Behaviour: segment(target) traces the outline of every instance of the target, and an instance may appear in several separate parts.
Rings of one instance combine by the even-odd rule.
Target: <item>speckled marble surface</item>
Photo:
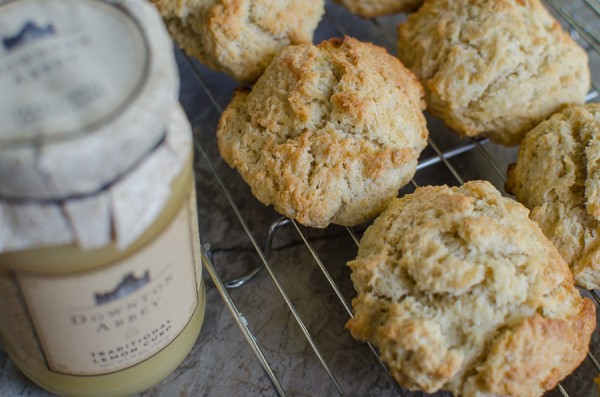
[[[396,386],[381,367],[367,346],[352,339],[343,326],[349,317],[344,307],[293,225],[286,225],[276,232],[269,261],[273,274],[263,271],[248,284],[229,293],[248,324],[286,394],[290,396],[334,396],[340,394],[306,339],[274,282],[278,282],[289,297],[344,394],[350,396],[399,396]],[[206,270],[207,308],[202,331],[192,351],[176,371],[140,396],[272,396],[277,393],[243,336]],[[202,84],[194,74],[189,63],[180,53],[176,52],[182,79],[181,100],[193,126],[196,138],[219,177],[230,192],[233,200],[253,237],[262,244],[267,228],[281,216],[254,199],[240,177],[219,159],[214,133],[219,116],[218,108],[225,107],[236,84],[233,80],[194,64],[203,80]],[[217,275],[223,280],[238,276],[260,263],[259,257],[204,157],[197,153],[196,170],[199,219],[202,243],[210,243]],[[345,263],[356,255],[356,245],[345,228],[331,227],[324,230],[299,228],[338,287],[343,298],[349,302],[354,295]],[[397,16],[379,19],[383,34],[370,22],[349,14],[338,6],[328,3],[327,13],[317,31],[315,43],[327,37],[340,35],[339,26],[348,34],[386,47],[394,53],[395,26],[403,17]],[[28,380],[18,371],[0,344],[0,396],[25,396],[46,397],[51,395]],[[476,149],[452,158],[450,162],[464,179],[489,179],[502,190],[503,180]],[[592,378],[598,373],[589,359],[562,384],[571,396],[597,396]],[[415,179],[418,184],[457,184],[456,180],[442,163],[420,170]],[[428,122],[434,140],[443,152],[466,143],[446,131],[438,120],[430,118]],[[515,157],[515,151],[486,143],[484,147],[502,172]],[[592,56],[592,69],[597,83],[600,76],[598,54]],[[600,342],[596,331],[591,349],[600,358]],[[436,155],[429,147],[422,155],[422,160]],[[555,389],[548,396],[561,396]],[[409,185],[402,193],[413,190]],[[213,96],[212,100],[207,94],[206,88]],[[409,393],[418,397],[422,393]]]

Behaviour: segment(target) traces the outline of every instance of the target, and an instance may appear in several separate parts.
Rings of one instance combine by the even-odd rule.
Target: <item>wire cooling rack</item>
[[[236,85],[234,81],[203,67],[193,60],[179,53],[179,58],[201,88],[198,94],[207,105],[200,109],[187,109],[194,125],[200,128],[195,134],[199,196],[199,206],[208,205],[212,198],[203,194],[203,180],[210,181],[224,198],[225,206],[217,208],[210,219],[199,218],[201,231],[208,228],[205,222],[223,222],[227,229],[218,237],[202,235],[203,243],[202,258],[207,272],[230,312],[239,329],[270,382],[273,392],[279,395],[425,395],[404,390],[394,382],[373,346],[353,342],[344,345],[343,359],[331,354],[331,340],[347,337],[348,331],[343,329],[343,323],[352,316],[350,300],[353,296],[347,270],[343,270],[345,261],[354,257],[363,228],[331,227],[324,231],[311,230],[258,205],[240,178],[224,164],[219,157],[214,136],[214,128]],[[504,195],[505,170],[516,158],[516,149],[497,146],[484,139],[461,139],[445,129],[439,120],[428,117],[430,135],[428,148],[422,153],[415,177],[399,194],[407,194],[420,185],[437,184],[457,185],[473,179],[489,179]],[[235,297],[237,288],[252,291],[246,296],[265,293],[264,289],[269,288],[280,297],[282,304],[258,308],[262,313],[283,308],[297,326],[294,338],[303,338],[303,344],[312,357],[310,374],[299,376],[306,384],[305,390],[282,377],[289,356],[272,358],[272,348],[265,348],[266,341],[261,338],[262,330],[249,318],[256,315],[256,309],[242,299]],[[600,63],[600,3],[596,0],[559,1],[549,0],[545,4],[570,33],[589,52],[594,86],[586,101],[598,101],[598,67]],[[395,55],[396,25],[406,17],[401,15],[372,19],[363,19],[353,15],[335,4],[328,2],[325,15],[315,35],[315,42],[334,36],[348,35],[384,46]],[[595,395],[594,377],[600,373],[600,343],[595,332],[588,358],[577,371],[547,395],[568,396]],[[330,325],[314,326],[315,321],[303,301],[305,294],[323,294],[300,282],[304,269],[317,267],[320,281],[329,290],[323,303],[316,298],[318,306],[325,305],[325,313],[333,318]],[[231,269],[226,263],[220,263],[212,254],[227,250],[222,241],[223,236],[240,241],[247,249],[247,265]],[[280,252],[299,244],[305,248],[301,268],[291,269],[285,265],[289,258],[282,254],[273,259],[272,250]],[[374,378],[383,384],[361,389],[361,377],[366,376],[363,372],[349,373],[348,368],[360,368],[383,374]],[[590,297],[600,306],[600,298],[595,291],[581,291]],[[347,351],[366,349],[366,354],[344,356]],[[262,277],[263,283],[257,286],[254,277]],[[360,361],[354,366],[347,366],[347,361]],[[274,249],[274,240],[283,240]],[[271,218],[270,225],[262,219]],[[324,384],[315,388],[315,382]]]

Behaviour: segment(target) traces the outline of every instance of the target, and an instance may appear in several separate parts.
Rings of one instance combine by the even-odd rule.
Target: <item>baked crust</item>
[[[351,12],[366,18],[369,18],[414,10],[422,4],[424,0],[334,0],[338,3],[344,6]]]
[[[212,69],[226,73],[241,82],[253,82],[259,77],[278,51],[290,44],[311,43],[314,32],[324,12],[324,0],[152,0],[163,16],[169,31],[175,40],[184,51]]]
[[[563,257],[570,265],[577,283],[583,287],[590,289],[600,287],[600,166],[597,162],[600,158],[600,104],[573,105],[557,113],[528,132],[520,147],[516,164],[509,169],[508,176],[507,190],[515,194],[516,198],[531,210],[531,218],[538,222],[546,235],[554,244]]]
[[[462,135],[471,136],[487,136],[495,142],[505,145],[517,145],[527,131],[568,103],[582,103],[590,86],[590,75],[587,53],[575,43],[538,0],[427,0],[422,7],[398,27],[398,54],[403,63],[413,71],[424,85],[429,110],[444,121],[449,128]]]
[[[589,299],[580,297],[567,265],[536,224],[528,218],[528,210],[516,201],[503,197],[489,182],[473,181],[454,188],[444,186],[419,188],[412,194],[394,200],[367,230],[361,240],[357,259],[348,263],[352,271],[352,279],[358,295],[353,301],[354,317],[346,325],[356,339],[373,342],[401,386],[433,393],[441,389],[463,396],[540,396],[576,368],[585,357],[595,322],[595,306]]]
[[[346,37],[323,42],[317,46],[307,44],[287,47],[274,60],[251,90],[238,90],[221,117],[217,132],[219,149],[226,162],[236,169],[250,186],[254,195],[266,205],[274,205],[277,211],[308,226],[325,227],[331,223],[349,226],[359,224],[377,215],[397,193],[414,175],[419,154],[425,146],[428,133],[422,111],[424,107],[422,87],[411,72],[381,47]]]

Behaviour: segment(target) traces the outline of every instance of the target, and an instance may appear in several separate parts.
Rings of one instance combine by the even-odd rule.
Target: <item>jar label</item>
[[[73,375],[97,375],[110,373],[130,367],[151,357],[172,342],[187,325],[199,303],[198,292],[201,270],[199,266],[199,242],[197,226],[195,195],[193,194],[170,224],[146,245],[123,259],[99,269],[78,274],[60,275],[35,274],[21,271],[15,274],[23,295],[48,367],[51,371]]]
[[[143,33],[137,22],[122,9],[109,3],[96,0],[22,0],[0,4],[0,144],[27,142],[38,139],[59,139],[88,130],[122,110],[140,88],[144,80],[148,61],[148,50]]]

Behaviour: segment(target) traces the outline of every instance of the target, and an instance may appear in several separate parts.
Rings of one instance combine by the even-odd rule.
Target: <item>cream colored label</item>
[[[134,365],[152,356],[168,345],[186,326],[198,304],[198,282],[201,270],[197,256],[199,245],[194,194],[171,223],[152,241],[123,260],[94,271],[66,276],[52,276],[19,272],[16,275],[50,371],[75,375],[96,375],[114,372]]]
[[[35,138],[60,138],[66,135],[83,131],[122,110],[142,84],[148,57],[147,48],[141,29],[133,19],[121,9],[106,2],[95,0],[20,0],[0,5],[0,143],[28,142]]]

